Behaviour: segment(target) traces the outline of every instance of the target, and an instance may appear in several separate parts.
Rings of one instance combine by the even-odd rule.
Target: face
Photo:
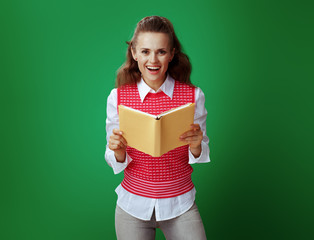
[[[169,63],[173,57],[174,53],[174,49],[170,49],[170,41],[168,35],[164,33],[146,32],[142,32],[138,35],[135,52],[132,48],[132,53],[134,60],[138,62],[138,66],[144,80],[150,87],[156,91],[163,83],[166,78],[166,72],[168,68]]]

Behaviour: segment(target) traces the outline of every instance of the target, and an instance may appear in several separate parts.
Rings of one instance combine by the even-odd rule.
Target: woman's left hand
[[[189,143],[190,150],[191,152],[196,158],[200,156],[201,152],[201,143],[203,139],[203,133],[200,128],[200,125],[198,124],[191,124],[191,130],[188,131],[181,135],[180,138],[181,141],[185,141],[188,145]]]

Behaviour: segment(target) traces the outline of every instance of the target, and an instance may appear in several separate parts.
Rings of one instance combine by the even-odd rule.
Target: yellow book
[[[123,132],[123,136],[126,140],[129,146],[148,154],[154,157],[158,157],[175,148],[185,145],[187,144],[178,138],[185,132],[191,129],[190,125],[193,124],[194,120],[195,103],[189,103],[176,108],[175,108],[155,116],[123,105],[119,105],[119,129]]]

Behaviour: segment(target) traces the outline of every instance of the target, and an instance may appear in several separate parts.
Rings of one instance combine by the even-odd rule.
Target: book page
[[[121,106],[121,108],[124,108],[137,112],[141,114],[144,114],[152,117],[156,119],[157,117],[157,116],[152,114],[141,111],[127,106],[121,105],[119,105],[119,110]]]
[[[192,104],[194,103],[189,103],[184,105],[183,105],[176,108],[173,108],[158,115],[157,118],[161,118],[161,117],[171,113],[179,110],[183,108],[185,108],[191,105]]]
[[[161,144],[162,142],[161,153],[163,154],[173,149],[182,146],[187,144],[179,139],[179,138],[183,133],[191,129],[190,125],[194,123],[194,117],[195,105],[194,103],[186,107],[179,110],[163,116],[161,119]]]
[[[155,120],[154,117],[144,114],[139,113],[139,112],[129,108],[125,108],[125,106],[119,106],[119,125],[120,129],[123,133],[123,136],[126,140],[129,146],[138,150],[146,153],[151,155],[155,153],[156,145],[154,141],[156,128],[156,125],[159,120]]]

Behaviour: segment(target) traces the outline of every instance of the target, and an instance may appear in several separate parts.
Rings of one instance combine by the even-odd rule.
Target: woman
[[[187,56],[181,50],[181,45],[176,36],[171,22],[166,17],[152,16],[143,19],[138,23],[131,41],[128,42],[127,59],[125,63],[118,71],[116,83],[117,88],[113,89],[108,97],[106,126],[107,136],[107,143],[105,158],[116,174],[124,170],[124,181],[115,189],[118,196],[115,218],[116,235],[118,239],[142,239],[149,240],[155,238],[155,233],[157,226],[161,229],[167,239],[206,239],[203,224],[195,202],[195,189],[191,179],[192,168],[190,164],[210,162],[209,155],[208,138],[206,134],[206,120],[207,112],[204,106],[205,98],[201,89],[193,86],[190,81],[191,65]],[[119,118],[117,106],[121,104],[156,115],[161,112],[190,102],[196,102],[194,122],[191,126],[191,130],[184,133],[180,138],[186,145],[170,151],[160,157],[153,157],[128,146],[123,134],[119,129]]]

